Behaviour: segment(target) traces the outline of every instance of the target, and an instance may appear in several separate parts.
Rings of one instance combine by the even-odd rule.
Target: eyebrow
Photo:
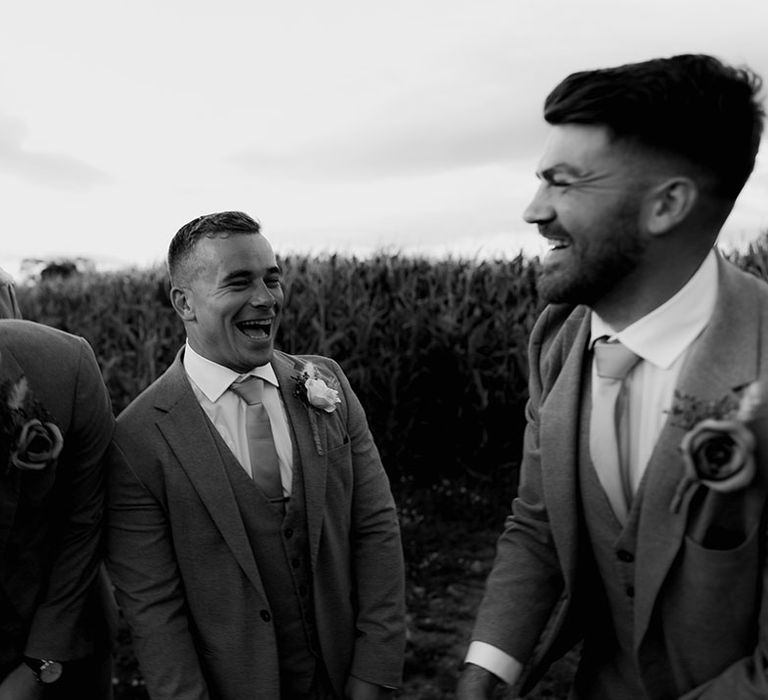
[[[222,281],[225,282],[238,278],[245,277],[253,277],[253,271],[250,269],[241,269],[232,271],[225,276]],[[264,276],[277,275],[281,275],[282,273],[281,268],[277,265],[268,268],[265,272]]]
[[[560,163],[537,172],[536,176],[541,179],[551,183],[557,175],[564,175],[576,178],[588,177],[589,173],[578,169],[573,166],[564,163]]]

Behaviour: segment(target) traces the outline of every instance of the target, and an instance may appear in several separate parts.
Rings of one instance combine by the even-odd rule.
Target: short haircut
[[[563,80],[546,98],[543,115],[551,125],[568,124],[605,125],[612,133],[614,140],[687,160],[712,180],[715,195],[731,201],[735,200],[753,169],[763,129],[764,111],[759,94],[762,86],[762,79],[747,67],[731,68],[712,56],[687,54],[615,67],[574,73]]]
[[[225,211],[200,216],[181,227],[174,236],[169,246],[167,257],[167,266],[172,286],[179,275],[181,269],[196,245],[203,238],[210,238],[235,234],[258,234],[261,230],[260,224],[250,216],[240,211]]]

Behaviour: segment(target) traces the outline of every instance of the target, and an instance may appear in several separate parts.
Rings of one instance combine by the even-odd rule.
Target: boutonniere
[[[319,410],[329,413],[333,413],[341,402],[338,390],[328,384],[337,385],[334,378],[321,372],[317,366],[310,362],[305,362],[299,368],[299,373],[293,376],[296,384],[294,393],[307,405]]]
[[[716,400],[705,401],[675,391],[675,403],[669,412],[673,419],[673,423],[686,430],[680,445],[685,471],[676,491],[671,507],[672,512],[678,512],[684,497],[690,488],[699,484],[718,492],[727,493],[746,487],[754,477],[756,468],[754,458],[755,438],[748,425],[755,417],[762,406],[763,399],[762,388],[759,382],[753,382],[740,391],[732,393]]]
[[[6,474],[14,468],[24,471],[38,471],[50,466],[58,458],[63,446],[63,438],[58,427],[43,406],[33,398],[26,377],[22,376],[15,382],[6,380],[0,384],[0,432],[7,461]]]

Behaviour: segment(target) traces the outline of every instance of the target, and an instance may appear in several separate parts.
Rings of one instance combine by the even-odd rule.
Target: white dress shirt
[[[629,429],[629,466],[633,493],[636,492],[673,402],[675,388],[682,368],[698,338],[710,320],[716,302],[718,285],[718,265],[717,256],[713,249],[690,280],[672,297],[659,307],[618,333],[592,311],[591,318],[590,348],[596,338],[607,335],[610,340],[618,340],[642,359],[625,379],[628,395]],[[520,662],[494,646],[474,640],[470,645],[465,661],[481,666],[509,684],[515,683],[521,667]],[[596,369],[593,362],[592,371],[593,393],[597,384]]]
[[[617,340],[642,359],[624,380],[628,397],[627,407],[629,423],[629,470],[632,492],[636,492],[674,399],[674,392],[682,368],[696,340],[708,323],[715,305],[718,285],[718,270],[716,253],[712,250],[688,283],[666,302],[622,331],[617,333],[595,313],[591,313],[591,328],[590,345],[599,337],[606,335],[612,340]],[[592,371],[593,397],[597,381],[596,369],[593,362]]]
[[[252,476],[246,429],[246,402],[229,389],[234,381],[249,374],[264,379],[263,404],[269,418],[279,462],[280,475],[284,496],[290,496],[292,487],[292,445],[288,420],[278,388],[279,384],[271,363],[257,367],[245,374],[241,374],[207,359],[194,351],[187,341],[183,361],[184,366],[197,400],[225,442],[247,473]]]

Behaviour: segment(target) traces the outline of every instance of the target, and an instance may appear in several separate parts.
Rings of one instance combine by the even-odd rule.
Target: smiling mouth
[[[270,320],[250,320],[246,321],[242,321],[235,324],[236,326],[243,334],[252,339],[268,339],[271,335],[273,322]]]
[[[562,250],[570,247],[572,242],[568,239],[562,238],[546,237],[549,251],[553,251]]]

